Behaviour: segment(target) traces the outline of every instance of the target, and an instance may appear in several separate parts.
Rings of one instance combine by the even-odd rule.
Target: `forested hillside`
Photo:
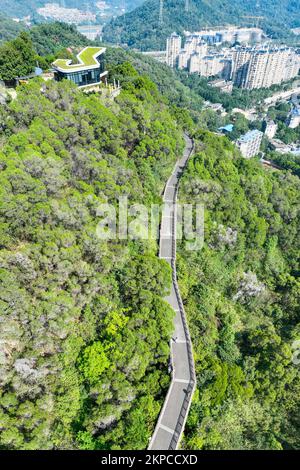
[[[12,20],[8,17],[2,13],[0,13],[0,44],[11,39],[15,38],[21,31],[25,29],[25,25],[16,22]]]
[[[87,38],[77,31],[75,26],[57,22],[38,25],[30,29],[30,35],[36,51],[40,55],[52,54],[64,48],[77,47],[83,47],[92,43]],[[95,41],[91,44],[95,45]]]
[[[9,16],[21,18],[34,13],[36,9],[41,7],[47,2],[43,0],[1,0],[1,6],[3,11]],[[51,3],[51,1],[48,2]]]
[[[0,45],[0,80],[10,81],[19,76],[24,76],[32,73],[37,64],[44,70],[48,69],[56,57],[68,58],[76,61],[76,48],[82,48],[91,43],[85,37],[76,31],[75,27],[57,22],[50,24],[40,25],[28,31],[23,31],[15,38]],[[74,50],[74,54],[70,51]]]
[[[300,26],[300,16],[299,3],[293,0],[265,0],[258,3],[257,0],[215,0],[211,1],[205,0],[190,0],[189,12],[185,12],[185,0],[164,0],[163,24],[159,25],[159,0],[147,0],[144,4],[126,15],[115,19],[104,30],[104,39],[111,42],[121,42],[142,50],[164,50],[166,37],[174,31],[181,33],[185,31],[196,31],[208,26],[232,24],[239,25],[254,25],[244,16],[262,16],[261,25],[268,34],[275,38],[289,35],[289,28]]]
[[[145,449],[152,432],[169,383],[167,369],[173,313],[163,299],[170,286],[170,267],[157,258],[157,242],[144,240],[99,240],[96,234],[99,204],[111,202],[116,208],[119,196],[127,195],[130,203],[159,203],[161,191],[175,161],[183,149],[182,126],[195,136],[196,152],[183,176],[180,199],[189,203],[202,202],[205,207],[205,243],[202,251],[186,252],[184,243],[179,246],[177,271],[191,330],[197,371],[198,387],[187,424],[183,446],[188,449],[299,449],[299,400],[300,392],[299,367],[292,360],[292,343],[300,338],[299,301],[299,178],[288,171],[265,170],[256,160],[246,161],[229,140],[204,131],[205,122],[201,94],[207,89],[198,80],[193,86],[167,67],[141,55],[110,48],[105,56],[110,77],[121,81],[122,91],[115,101],[105,99],[97,94],[86,95],[67,82],[58,83],[35,80],[17,90],[17,99],[0,107],[0,396],[0,449]],[[26,33],[14,45],[34,64],[37,56]],[[297,162],[288,162],[286,167],[297,171]]]
[[[0,44],[12,39],[18,36],[20,32],[25,30],[30,35],[35,47],[37,53],[43,55],[48,54],[52,54],[63,48],[88,45],[90,42],[87,38],[78,32],[75,26],[57,22],[41,24],[28,29],[23,23],[17,23],[3,15],[0,18]]]
[[[299,367],[292,360],[292,343],[300,337],[299,296],[299,203],[300,179],[290,173],[265,170],[258,161],[241,159],[236,149],[227,139],[202,131],[196,133],[197,141],[196,152],[183,177],[180,196],[182,201],[205,204],[205,246],[200,252],[186,251],[183,243],[177,261],[181,292],[189,319],[196,362],[198,386],[186,428],[185,448],[193,449],[299,449],[300,383]]]
[[[166,370],[173,313],[163,298],[170,285],[170,266],[157,258],[157,244],[140,241],[100,241],[96,234],[98,205],[106,202],[116,205],[119,196],[128,195],[130,204],[158,202],[165,181],[175,160],[183,149],[182,134],[155,87],[149,80],[138,75],[130,65],[123,66],[115,72],[126,76],[127,82],[117,100],[105,106],[97,95],[86,96],[68,82],[62,83],[34,81],[18,90],[18,98],[5,108],[1,107],[0,198],[1,233],[0,356],[1,376],[0,409],[0,446],[5,449],[100,448],[146,448],[161,405],[157,399],[163,397],[169,380]]]

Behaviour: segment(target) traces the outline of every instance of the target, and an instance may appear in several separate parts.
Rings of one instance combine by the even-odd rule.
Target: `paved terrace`
[[[160,236],[160,258],[164,259],[172,266],[172,286],[170,296],[166,299],[175,312],[174,331],[171,342],[172,380],[163,406],[152,438],[149,445],[149,450],[173,450],[177,449],[182,435],[189,410],[196,382],[191,341],[184,309],[177,282],[176,267],[176,206],[177,194],[180,177],[193,150],[193,141],[185,135],[185,149],[183,157],[177,163],[166,185],[164,195],[164,207],[162,218]]]

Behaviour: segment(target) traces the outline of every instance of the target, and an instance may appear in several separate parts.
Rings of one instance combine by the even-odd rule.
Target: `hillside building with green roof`
[[[105,82],[106,77],[108,72],[105,69],[105,56],[106,48],[100,47],[92,47],[88,46],[81,51],[77,56],[78,63],[74,64],[72,60],[64,59],[57,59],[52,65],[54,72],[54,76],[55,80],[60,81],[64,79],[67,79],[73,82],[79,87],[83,87],[100,84],[101,82]]]

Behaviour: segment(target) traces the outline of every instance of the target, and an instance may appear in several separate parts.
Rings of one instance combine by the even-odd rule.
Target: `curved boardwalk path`
[[[184,309],[177,282],[176,265],[176,207],[177,195],[180,177],[193,150],[193,141],[185,134],[185,149],[183,157],[177,163],[166,185],[164,195],[164,207],[161,224],[160,235],[160,250],[159,257],[169,262],[172,268],[172,283],[171,294],[166,299],[176,313],[174,323],[174,331],[171,343],[172,380],[163,406],[152,438],[149,445],[149,450],[174,450],[178,447],[184,428],[196,383],[192,346]]]

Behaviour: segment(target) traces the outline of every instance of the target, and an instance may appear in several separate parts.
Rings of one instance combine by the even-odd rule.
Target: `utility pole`
[[[122,3],[122,7],[121,5],[122,10],[122,14],[124,18],[124,28],[126,25],[126,0],[123,0]]]
[[[185,11],[188,12],[189,12],[189,0],[185,0]]]
[[[124,15],[126,14],[126,1],[124,0],[122,0],[121,7],[123,16]]]
[[[163,0],[160,0],[159,9],[159,24],[162,25],[163,23]]]

